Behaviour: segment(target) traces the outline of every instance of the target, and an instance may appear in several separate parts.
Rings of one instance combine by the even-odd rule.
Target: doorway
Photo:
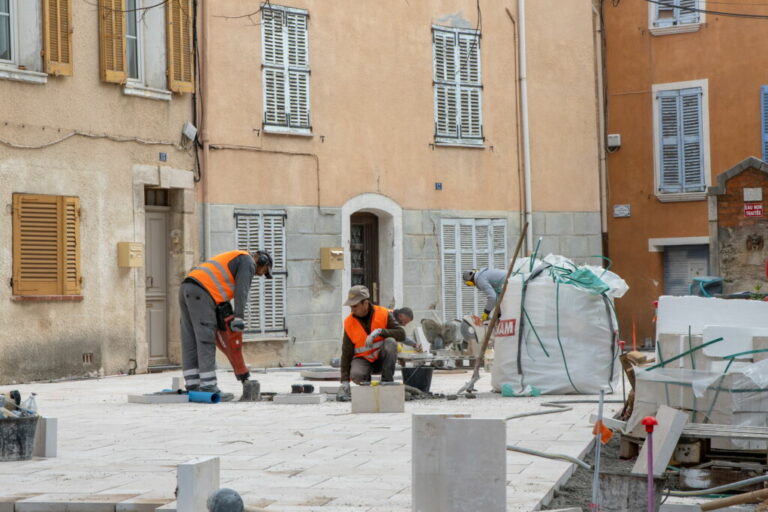
[[[371,213],[354,213],[350,219],[350,246],[351,268],[351,285],[365,285],[371,294],[371,299],[374,304],[379,304],[380,295],[379,284],[379,232],[378,217]]]
[[[168,257],[169,253],[168,240],[169,213],[168,190],[162,189],[145,189],[145,230],[146,242],[145,255],[146,338],[148,346],[149,366],[165,365],[169,363],[168,350]]]

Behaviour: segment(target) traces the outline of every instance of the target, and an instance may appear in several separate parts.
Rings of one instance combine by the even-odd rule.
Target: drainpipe
[[[603,35],[604,28],[602,22],[602,2],[598,8],[593,2],[592,8],[594,13],[595,25],[595,65],[597,81],[596,85],[597,93],[598,137],[600,197],[601,227],[602,234],[607,232],[607,164],[606,160],[605,135],[606,130],[605,123],[604,69],[603,54]]]
[[[201,257],[204,261],[209,255],[211,246],[210,221],[210,208],[208,194],[209,190],[208,181],[210,151],[209,142],[209,131],[207,122],[208,104],[207,70],[208,58],[208,44],[209,24],[208,3],[204,0],[200,2],[201,7],[202,27],[200,51],[200,68],[198,72],[200,76],[201,120],[200,137],[203,148],[201,166],[202,180],[201,178],[203,210],[203,244]]]
[[[524,176],[523,183],[525,194],[525,216],[528,226],[525,236],[527,254],[531,255],[533,251],[532,193],[531,179],[530,143],[528,117],[527,78],[526,51],[526,32],[525,9],[525,0],[518,0],[518,26],[519,42],[518,46],[520,71],[521,121],[521,125],[523,144],[523,157]]]

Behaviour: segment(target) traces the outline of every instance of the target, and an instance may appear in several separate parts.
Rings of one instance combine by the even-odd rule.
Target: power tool
[[[232,331],[230,327],[231,322],[234,318],[233,314],[224,319],[225,330],[217,329],[215,337],[215,344],[226,356],[232,367],[238,380],[244,382],[249,379],[250,373],[244,361],[242,349],[243,339],[243,333]]]

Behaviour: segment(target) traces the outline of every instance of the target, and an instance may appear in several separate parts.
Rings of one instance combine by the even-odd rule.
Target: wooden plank
[[[670,460],[679,439],[688,420],[688,414],[661,404],[656,416],[658,423],[654,429],[653,438],[653,476],[659,476],[663,475]],[[646,441],[643,446],[636,462],[630,473],[643,475],[648,473],[648,445]]]

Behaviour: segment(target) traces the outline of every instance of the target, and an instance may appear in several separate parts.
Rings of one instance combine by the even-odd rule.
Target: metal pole
[[[600,393],[595,437],[594,466],[594,471],[592,485],[592,500],[590,504],[590,509],[594,512],[599,512],[599,502],[600,504],[599,487],[600,464],[602,428],[601,430],[603,415],[603,407],[605,390],[601,388]]]

